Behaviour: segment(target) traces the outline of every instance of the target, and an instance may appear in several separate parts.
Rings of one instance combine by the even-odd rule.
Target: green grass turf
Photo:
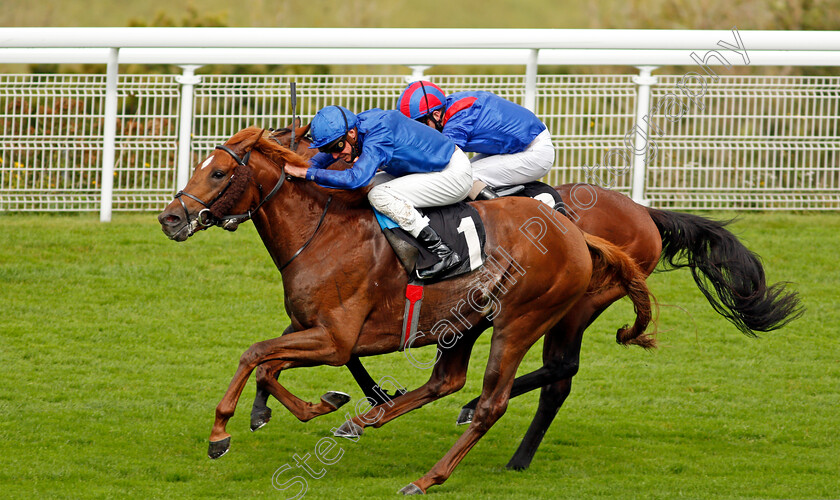
[[[272,474],[296,455],[311,453],[317,442],[343,421],[343,411],[301,424],[273,399],[274,419],[256,434],[247,431],[254,388],[250,382],[228,427],[233,436],[231,452],[215,462],[205,456],[215,406],[229,383],[241,353],[253,342],[278,335],[289,323],[283,311],[281,280],[250,223],[235,233],[209,230],[180,245],[165,239],[152,214],[116,214],[112,223],[100,224],[94,215],[0,215],[1,382],[0,387],[0,496],[6,498],[61,497],[286,497],[272,487]],[[603,314],[584,337],[580,375],[529,470],[515,473],[504,468],[536,408],[536,392],[513,400],[506,414],[462,462],[448,482],[428,492],[444,498],[840,498],[840,378],[838,238],[840,215],[748,214],[730,226],[749,247],[763,256],[770,281],[793,281],[808,310],[805,316],[785,329],[750,340],[712,311],[685,270],[653,275],[649,284],[661,303],[659,350],[651,352],[615,345],[614,330],[632,318],[626,300]],[[432,467],[464,430],[453,425],[460,406],[479,392],[490,337],[486,333],[476,346],[466,387],[459,393],[415,411],[379,429],[370,429],[358,442],[338,441],[345,454],[319,479],[309,478],[306,498],[388,498]],[[286,371],[280,379],[292,392],[312,402],[329,389],[349,392],[357,402],[362,394],[344,368],[320,367]],[[392,375],[410,388],[422,384],[429,374],[413,367],[399,353],[364,360],[375,376]],[[519,373],[540,366],[540,343],[530,352]]]

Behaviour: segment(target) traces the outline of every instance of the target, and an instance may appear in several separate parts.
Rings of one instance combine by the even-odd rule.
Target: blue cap
[[[311,122],[310,133],[312,140],[309,148],[318,148],[327,144],[347,134],[348,131],[356,127],[359,121],[356,115],[343,106],[332,105],[321,109],[316,114]]]

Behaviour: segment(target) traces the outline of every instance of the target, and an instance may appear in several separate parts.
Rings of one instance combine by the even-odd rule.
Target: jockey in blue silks
[[[421,215],[417,208],[448,205],[465,199],[473,185],[469,158],[447,138],[395,111],[372,109],[356,115],[342,106],[328,106],[317,112],[311,123],[310,132],[313,140],[309,148],[318,148],[320,152],[312,158],[308,169],[286,166],[287,172],[291,175],[311,180],[324,187],[340,189],[356,189],[373,183],[374,187],[368,192],[368,199],[374,208],[390,218],[439,258],[439,262],[431,267],[418,271],[418,277],[425,279],[444,273],[457,265],[460,259],[429,225],[429,219]],[[326,170],[340,158],[353,166],[345,170]]]
[[[410,83],[398,99],[397,109],[406,116],[438,130],[464,151],[478,153],[471,159],[476,186],[470,193],[471,198],[496,198],[492,188],[521,184],[537,180],[547,174],[554,162],[554,149],[549,132],[544,124],[529,110],[490,92],[482,91],[457,92],[448,96],[436,85],[428,81],[418,81]]]

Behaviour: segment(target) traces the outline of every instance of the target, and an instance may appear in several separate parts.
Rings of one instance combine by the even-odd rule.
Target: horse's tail
[[[632,302],[636,315],[636,320],[631,328],[626,325],[618,330],[616,337],[617,342],[624,345],[637,345],[647,349],[656,347],[656,341],[653,333],[644,333],[652,319],[652,303],[656,303],[646,284],[646,277],[634,260],[621,249],[608,241],[593,235],[584,232],[583,234],[593,260],[593,273],[587,293],[592,294],[618,285]]]
[[[755,336],[757,331],[765,332],[780,328],[800,316],[803,312],[797,293],[785,290],[785,283],[779,283],[768,286],[765,281],[764,269],[758,256],[745,247],[725,226],[730,222],[715,221],[694,215],[648,208],[649,213],[660,233],[662,241],[662,252],[660,262],[665,264],[666,270],[689,267],[696,283],[714,309],[730,321],[746,335]]]

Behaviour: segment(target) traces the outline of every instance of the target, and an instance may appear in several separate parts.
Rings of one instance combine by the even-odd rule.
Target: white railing
[[[92,48],[318,48],[408,48],[513,49],[602,49],[641,50],[708,50],[720,40],[733,44],[732,34],[727,30],[635,30],[583,29],[467,29],[349,28],[1,28],[0,33],[0,46],[15,48],[87,47]],[[754,51],[776,50],[793,51],[840,51],[838,32],[765,30],[761,31],[739,31],[745,46]]]
[[[113,200],[124,210],[154,204],[161,189],[169,194],[186,183],[195,155],[231,134],[230,124],[250,125],[265,120],[267,116],[248,116],[248,106],[236,105],[236,99],[283,102],[289,77],[196,77],[194,71],[202,64],[398,64],[412,66],[415,79],[430,66],[441,64],[522,64],[527,68],[523,77],[435,78],[448,91],[478,88],[493,90],[534,110],[546,121],[558,145],[558,164],[548,180],[573,181],[591,164],[589,180],[613,177],[612,186],[629,191],[635,200],[680,208],[837,208],[837,80],[829,79],[766,80],[771,90],[750,87],[746,80],[724,75],[729,65],[840,66],[840,32],[616,30],[481,30],[223,28],[1,28],[0,32],[0,62],[106,63],[108,68],[104,84],[104,107],[92,115],[101,121],[82,138],[100,147],[98,178],[91,163],[56,174],[43,153],[37,160],[33,150],[51,141],[49,135],[34,139],[31,157],[43,172],[29,191],[14,183],[15,166],[27,153],[0,160],[0,210],[43,209],[66,198],[66,207],[85,205],[96,197],[79,197],[81,179],[97,183],[100,220],[110,220]],[[318,106],[343,100],[359,111],[368,107],[391,107],[405,81],[399,77],[297,77],[303,116],[311,116]],[[685,97],[700,96],[710,103],[707,111],[692,110],[664,131],[659,125],[650,136],[651,109],[661,105],[682,81]],[[537,74],[538,65],[637,65],[639,77],[555,77]],[[117,70],[119,63],[165,63],[182,65],[183,73],[178,79],[119,77]],[[739,116],[737,111],[712,111],[714,106],[750,106],[749,102],[800,103],[794,116]],[[5,121],[33,120],[33,114],[9,112],[39,77],[15,87],[15,77],[7,77]],[[600,166],[599,151],[629,150],[633,176],[616,175],[618,165]],[[816,129],[769,137],[767,120],[809,121],[820,125]],[[728,166],[722,161],[707,158],[720,149],[743,152],[729,154],[741,171],[726,183],[708,181]],[[651,75],[661,65],[696,65],[693,80]],[[723,123],[746,123],[752,118],[758,139],[733,130],[715,135]],[[124,173],[150,183],[139,189],[141,202],[131,203]],[[139,120],[125,111],[133,98],[156,108]],[[39,132],[5,126],[4,141],[27,143],[23,136]],[[769,182],[776,191],[763,195],[773,203],[732,203],[739,196],[758,197]],[[136,135],[137,124],[145,120],[168,130],[157,135]],[[145,92],[135,87],[149,80],[166,96],[137,98]],[[228,107],[215,116],[201,115],[210,102]],[[581,121],[589,118],[600,135],[580,130]],[[127,166],[118,155],[118,149],[136,152]],[[748,157],[758,152],[771,164],[763,168]],[[146,167],[145,159],[156,156],[165,166]],[[133,133],[118,129],[118,121],[134,123]],[[287,110],[272,109],[273,119],[287,119]],[[770,150],[794,159],[783,166]],[[176,118],[171,111],[173,92],[178,98]],[[225,83],[238,88],[226,97]],[[172,178],[170,162],[177,162],[177,174]],[[688,188],[701,196],[684,197]],[[721,75],[707,88],[715,70]],[[49,202],[32,203],[39,195]],[[659,187],[651,179],[668,181]]]

